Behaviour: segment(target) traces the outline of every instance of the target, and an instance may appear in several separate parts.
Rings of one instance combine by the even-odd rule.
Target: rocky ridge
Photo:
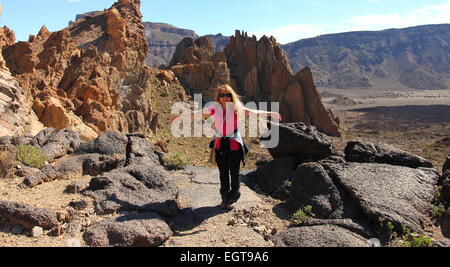
[[[208,37],[201,37],[195,41],[191,38],[186,38],[179,44],[171,62],[169,66],[184,86],[193,90],[193,93],[203,93],[206,101],[211,101],[214,93],[214,87],[221,84],[230,84],[243,97],[245,102],[252,101],[261,102],[280,102],[280,110],[285,122],[304,122],[309,125],[314,125],[321,131],[333,136],[340,136],[339,120],[329,109],[325,108],[315,86],[311,71],[307,67],[294,75],[290,69],[286,55],[273,37],[269,38],[265,36],[258,41],[255,36],[251,37],[237,30],[235,36],[231,37],[223,52],[213,52],[213,44]]]
[[[0,54],[0,136],[7,136],[29,134],[35,134],[44,128],[39,122],[36,115],[31,109],[32,104],[27,98],[25,94],[25,90],[19,86],[17,80],[13,77],[8,69],[1,53]],[[0,29],[0,51],[4,47],[15,43],[15,33],[5,26]]]
[[[45,126],[60,129],[72,128],[82,133],[84,139],[93,139],[100,133],[109,130],[117,130],[123,132],[148,131],[151,121],[157,116],[152,111],[148,81],[151,71],[144,63],[147,52],[147,43],[145,39],[139,0],[132,1],[119,1],[107,10],[80,19],[61,31],[50,33],[43,27],[37,36],[31,36],[29,42],[21,42],[7,46],[3,50],[3,55],[10,70],[24,89],[27,96],[32,96],[33,102],[32,106],[39,119]]]
[[[439,25],[428,25],[399,29],[390,29],[382,31],[369,31],[353,32],[325,35],[302,40],[284,45],[283,48],[288,55],[291,66],[294,70],[298,70],[308,65],[312,70],[319,86],[338,88],[352,88],[367,89],[371,88],[384,89],[393,89],[402,88],[406,89],[443,90],[449,88],[449,57],[447,52],[449,41],[449,24],[441,24]]]

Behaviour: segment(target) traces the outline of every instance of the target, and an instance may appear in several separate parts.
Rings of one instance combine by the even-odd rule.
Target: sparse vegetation
[[[411,234],[409,234],[405,236],[404,235],[403,240],[402,247],[434,247],[433,243],[431,238],[423,236],[424,235]]]
[[[16,159],[30,167],[40,168],[44,167],[46,160],[47,162],[47,158],[38,148],[28,145],[22,145],[18,147],[17,157],[18,158]]]
[[[440,220],[441,216],[442,217],[446,210],[445,206],[442,204],[440,204],[436,206],[433,206],[432,213],[432,217],[436,220]]]
[[[188,164],[188,162],[184,155],[178,152],[177,152],[166,155],[164,158],[164,162],[167,168],[171,170],[177,170],[184,169]]]
[[[384,218],[379,218],[380,225],[381,231],[385,233],[388,237],[387,238],[389,242],[397,238],[398,238],[399,234],[397,233],[395,225],[390,221]]]
[[[292,215],[292,222],[295,224],[303,224],[307,222],[312,218],[315,216],[312,211],[312,206],[307,206],[300,209]]]
[[[383,218],[380,218],[380,222],[382,229],[388,234],[389,238],[388,242],[388,246],[395,247],[434,247],[432,240],[432,238],[419,234],[413,232],[409,227],[403,226],[399,230],[392,222],[387,220]]]

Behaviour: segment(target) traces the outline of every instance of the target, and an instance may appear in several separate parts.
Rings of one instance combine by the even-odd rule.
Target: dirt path
[[[198,167],[189,167],[184,171],[176,173],[180,190],[179,198],[183,210],[180,215],[185,225],[180,225],[174,235],[164,246],[169,247],[184,247],[188,246],[201,247],[269,247],[273,245],[269,238],[277,232],[286,229],[289,222],[280,218],[286,217],[281,208],[276,208],[279,202],[254,191],[249,187],[250,181],[246,175],[248,171],[240,173],[242,182],[241,189],[242,197],[233,211],[226,211],[216,207],[221,201],[220,194],[219,173],[217,169]]]

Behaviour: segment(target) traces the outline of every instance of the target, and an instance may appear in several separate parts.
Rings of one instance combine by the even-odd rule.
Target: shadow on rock
[[[188,231],[194,229],[199,226],[205,221],[209,219],[228,212],[228,211],[220,208],[211,206],[212,207],[204,207],[196,209],[188,208],[181,210],[175,218],[171,222],[171,228],[175,231]]]

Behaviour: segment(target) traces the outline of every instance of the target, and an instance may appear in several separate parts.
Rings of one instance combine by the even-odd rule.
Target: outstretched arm
[[[200,118],[198,117],[205,119],[209,118],[212,115],[210,114],[209,114],[207,110],[198,110],[200,111],[195,111],[183,114],[172,114],[171,116],[171,120],[172,122],[179,118],[189,118],[193,120],[196,118]]]
[[[269,112],[261,110],[256,110],[245,108],[243,108],[245,113],[245,116],[248,117],[252,115],[256,115],[263,116],[271,117],[278,121],[281,121],[282,119],[282,115],[276,112]]]

